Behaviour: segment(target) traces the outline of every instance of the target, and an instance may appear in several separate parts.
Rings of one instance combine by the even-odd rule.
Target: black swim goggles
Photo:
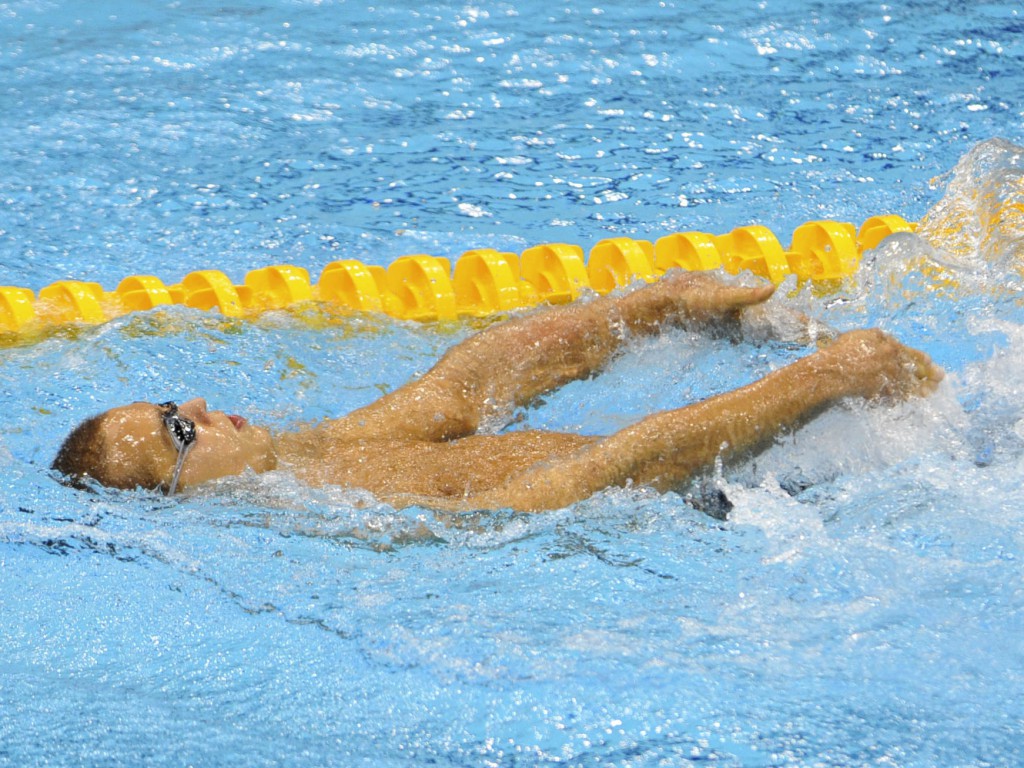
[[[195,422],[180,415],[177,404],[173,400],[157,405],[162,411],[162,420],[170,436],[177,454],[177,459],[170,486],[167,491],[167,495],[173,495],[176,490],[181,470],[186,456],[196,441],[197,435]]]

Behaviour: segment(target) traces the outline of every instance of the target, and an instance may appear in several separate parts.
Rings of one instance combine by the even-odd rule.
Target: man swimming
[[[925,355],[876,330],[848,332],[817,351],[749,385],[681,408],[656,413],[606,438],[540,431],[479,434],[481,424],[493,424],[542,394],[598,372],[630,336],[652,335],[668,325],[706,327],[728,322],[769,297],[774,288],[732,286],[705,274],[672,272],[655,283],[627,293],[533,312],[495,325],[452,347],[428,373],[347,416],[275,436],[237,416],[208,410],[204,399],[158,404],[140,402],[111,409],[78,425],[61,446],[52,467],[76,484],[93,482],[116,488],[163,489],[170,493],[229,475],[286,468],[307,484],[358,487],[395,506],[419,505],[444,510],[508,508],[533,512],[564,507],[609,487],[631,484],[665,491],[680,488],[719,457],[730,458],[752,451],[845,398],[904,398],[933,391],[943,374]]]

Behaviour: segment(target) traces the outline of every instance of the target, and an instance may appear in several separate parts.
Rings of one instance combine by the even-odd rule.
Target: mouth
[[[231,414],[233,415],[228,415],[228,419],[232,422],[236,430],[240,430],[247,424],[247,420],[241,416]]]

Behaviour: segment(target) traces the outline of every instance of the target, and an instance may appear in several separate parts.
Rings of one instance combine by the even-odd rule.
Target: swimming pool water
[[[116,403],[203,395],[214,405],[276,427],[347,412],[423,371],[475,324],[412,325],[377,317],[336,317],[313,308],[241,322],[180,307],[4,343],[0,359],[0,765],[377,765],[786,765],[1001,766],[1021,763],[1024,738],[1024,592],[1021,588],[1024,328],[1020,302],[1024,243],[1023,19],[1016,4],[762,2],[725,10],[717,4],[387,3],[239,0],[220,10],[199,2],[76,3],[0,2],[0,283],[37,289],[60,278],[94,279],[111,288],[125,275],[149,271],[170,282],[199,267],[220,268],[238,281],[249,269],[284,262],[318,270],[341,256],[381,265],[416,251],[452,257],[477,246],[514,250],[553,239],[588,246],[609,235],[645,237],[763,222],[782,237],[810,218],[855,221],[890,211],[921,222],[919,235],[894,237],[868,255],[856,281],[838,293],[780,290],[772,317],[794,306],[839,329],[879,325],[933,354],[949,374],[936,396],[890,409],[841,407],[753,460],[711,478],[734,506],[726,522],[705,515],[679,496],[618,489],[552,514],[529,517],[498,513],[447,523],[420,509],[398,512],[355,491],[304,489],[284,473],[236,480],[171,501],[145,494],[78,494],[55,483],[45,468],[70,425]],[[749,336],[732,342],[678,332],[632,347],[599,379],[574,384],[520,415],[525,426],[604,433],[652,412],[738,385],[805,353],[801,346]]]

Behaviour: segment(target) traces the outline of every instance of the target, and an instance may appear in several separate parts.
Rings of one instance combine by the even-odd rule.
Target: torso
[[[332,439],[317,429],[297,435],[283,437],[279,446],[280,457],[306,482],[317,485],[331,484],[368,490],[382,500],[411,496],[445,499],[456,499],[498,488],[510,478],[537,464],[562,459],[595,442],[598,438],[569,434],[530,431],[491,435],[474,435],[446,442],[373,438]]]

